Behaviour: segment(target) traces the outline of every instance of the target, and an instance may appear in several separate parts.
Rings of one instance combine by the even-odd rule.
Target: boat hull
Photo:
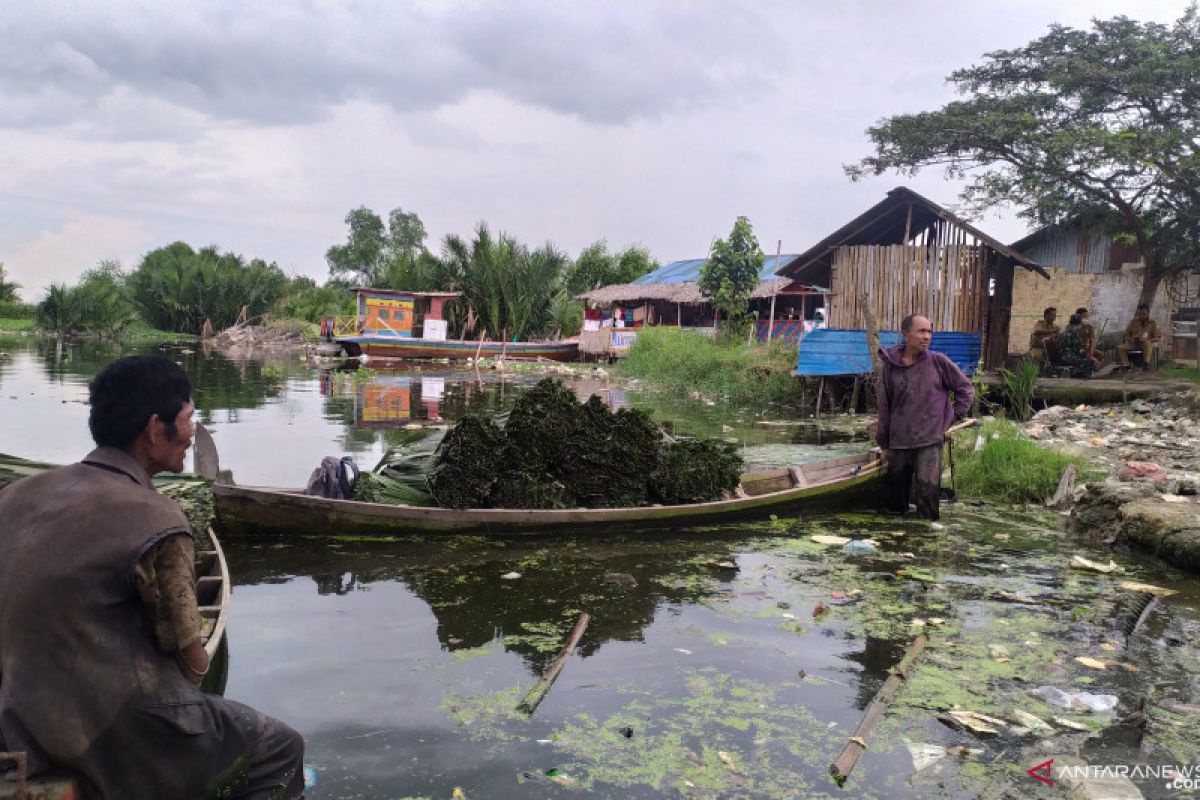
[[[497,357],[570,361],[576,360],[578,356],[578,342],[570,341],[536,342],[510,342],[455,340],[440,340],[400,337],[383,338],[375,337],[344,337],[335,340],[347,355],[353,357],[364,354],[371,358],[406,360],[437,359],[465,359],[479,357]]]
[[[659,530],[761,517],[799,507],[834,507],[858,504],[878,496],[881,468],[875,453],[822,461],[796,468],[763,472],[743,478],[748,495],[699,504],[604,509],[454,509],[381,504],[307,496],[300,491],[214,484],[213,491],[217,520],[223,532],[233,535],[306,536],[339,535],[394,537],[410,535],[449,534],[506,535],[591,532],[603,529]]]

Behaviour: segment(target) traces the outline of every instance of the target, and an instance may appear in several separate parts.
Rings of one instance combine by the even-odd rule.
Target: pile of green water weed
[[[648,380],[662,389],[677,392],[698,392],[704,395],[724,397],[737,405],[797,404],[803,397],[802,384],[791,374],[796,365],[796,347],[779,342],[766,346],[741,341],[726,341],[693,332],[666,328],[641,329],[628,355],[620,361],[617,368],[620,375]]]
[[[985,423],[980,432],[985,443],[977,452],[973,447],[976,437],[975,431],[968,431],[955,440],[955,451],[957,491],[962,496],[995,502],[1012,503],[1040,503],[1053,495],[1067,466],[1075,464],[1080,481],[1098,477],[1099,473],[1080,458],[1044,448],[1025,436],[1014,423],[1004,420]]]
[[[501,452],[504,442],[503,431],[490,420],[469,416],[462,419],[446,433],[438,447],[428,481],[430,492],[440,506],[451,508],[482,507],[488,503],[499,472]]]
[[[561,381],[547,377],[518,399],[501,428],[487,419],[465,418],[449,430],[436,451],[428,486],[441,506],[459,508],[524,508],[529,509],[638,507],[654,502],[674,503],[716,500],[737,487],[742,461],[734,449],[704,442],[670,442],[645,412],[631,408],[612,412],[595,395],[581,405]]]

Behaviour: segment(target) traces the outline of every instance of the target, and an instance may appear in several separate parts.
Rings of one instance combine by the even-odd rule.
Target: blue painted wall
[[[865,330],[829,329],[816,329],[805,335],[800,343],[796,374],[803,376],[835,376],[867,374],[872,368]],[[934,333],[930,349],[947,355],[968,376],[973,375],[977,368],[981,349],[981,334],[947,331]],[[901,343],[899,331],[880,331],[880,345],[885,348]]]

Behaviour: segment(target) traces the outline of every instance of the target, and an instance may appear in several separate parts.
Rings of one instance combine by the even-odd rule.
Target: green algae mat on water
[[[1128,595],[1119,582],[1132,579],[1179,586],[1182,576],[1124,560],[1121,572],[1107,575],[1070,568],[1073,549],[1056,530],[1057,518],[1044,512],[962,507],[948,509],[941,528],[867,513],[741,525],[742,538],[678,560],[675,567],[650,579],[654,586],[691,595],[688,614],[655,619],[638,654],[637,678],[624,658],[594,652],[574,660],[534,719],[516,713],[515,703],[531,680],[475,692],[452,690],[441,707],[476,745],[495,755],[536,741],[540,766],[565,776],[551,796],[585,788],[602,797],[1026,797],[1031,792],[1026,771],[1039,753],[1078,752],[1095,763],[1132,763],[1141,756],[1171,764],[1199,753],[1200,732],[1182,727],[1179,706],[1195,689],[1198,655],[1187,636],[1197,628],[1194,600],[1167,604],[1133,637],[1125,635]],[[883,718],[845,790],[836,789],[826,772],[873,696],[917,632],[929,636],[929,646]],[[1056,707],[1034,691],[1044,686],[1121,698],[1117,713],[1095,714]],[[812,539],[819,534],[878,542],[878,551],[861,557]],[[1148,695],[1151,725],[1139,736],[1119,720]],[[953,715],[982,714],[999,722],[993,734],[953,726]],[[584,605],[596,620],[622,594],[588,591]],[[523,569],[555,571],[573,560],[548,553]],[[568,626],[573,609],[544,631],[547,651]],[[503,651],[490,651],[472,661],[504,659]],[[503,646],[537,647],[517,637]]]

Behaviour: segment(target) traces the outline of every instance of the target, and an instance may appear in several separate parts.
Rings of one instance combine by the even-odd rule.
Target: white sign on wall
[[[446,320],[436,319],[426,319],[424,322],[424,329],[423,338],[437,340],[445,340],[447,337],[447,324]]]
[[[614,329],[610,334],[610,350],[615,351],[628,350],[632,345],[637,335],[636,330]]]

